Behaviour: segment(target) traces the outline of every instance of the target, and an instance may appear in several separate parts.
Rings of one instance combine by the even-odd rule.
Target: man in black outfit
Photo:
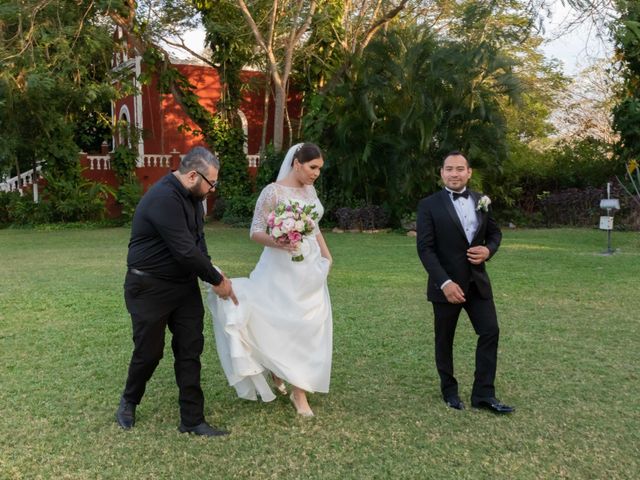
[[[180,432],[206,436],[224,435],[228,432],[210,426],[204,419],[204,396],[200,385],[201,355],[204,346],[203,325],[204,309],[197,277],[212,285],[216,294],[237,304],[230,280],[212,266],[204,236],[204,213],[202,202],[216,187],[220,165],[218,159],[204,147],[196,147],[184,156],[178,170],[167,175],[149,189],[136,208],[133,220],[127,260],[128,269],[124,286],[125,301],[132,320],[134,349],[130,363],[126,383],[116,415],[117,422],[124,429],[131,429],[135,423],[135,411],[143,396],[146,385],[163,355],[165,332],[167,325],[172,334],[172,346],[176,381],[179,388]]]
[[[417,247],[419,256],[428,274],[427,298],[433,304],[436,366],[440,377],[442,396],[447,406],[461,411],[465,407],[458,394],[458,384],[454,376],[453,357],[452,351],[455,331],[460,312],[464,307],[478,337],[476,352],[476,367],[471,399],[472,407],[485,408],[500,414],[513,412],[514,408],[503,404],[495,398],[494,382],[496,371],[499,330],[490,281],[484,264],[498,251],[502,235],[488,208],[487,198],[466,188],[472,172],[466,157],[459,152],[451,152],[444,160],[441,169],[441,176],[445,189],[421,200],[417,212]]]

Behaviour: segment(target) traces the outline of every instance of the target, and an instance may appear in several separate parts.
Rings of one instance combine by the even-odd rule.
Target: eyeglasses
[[[205,178],[207,177],[198,171],[196,169],[195,171],[210,187],[209,191],[214,190],[217,186],[219,183],[218,181],[214,181],[213,184],[209,179]]]

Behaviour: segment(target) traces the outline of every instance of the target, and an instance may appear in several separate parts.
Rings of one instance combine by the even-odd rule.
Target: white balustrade
[[[18,191],[22,194],[22,187],[29,185],[33,185],[33,177],[34,179],[33,169],[31,169],[17,176],[7,179],[3,182],[0,183],[0,191]],[[41,172],[41,166],[37,166],[36,170],[39,175]]]
[[[0,183],[0,191],[18,191],[22,192],[22,187],[33,184],[33,170],[29,170],[18,176],[7,179]],[[153,167],[170,168],[171,155],[153,154],[148,154],[143,156],[143,167]],[[111,170],[111,159],[109,155],[87,155],[90,170]],[[259,167],[260,155],[256,154],[254,155],[246,155],[248,167]],[[41,173],[41,166],[37,166],[37,172]],[[183,158],[184,154],[179,156]]]
[[[158,154],[156,155],[150,154],[146,154],[148,155],[144,155],[143,166],[146,167],[158,167],[169,168],[171,156],[169,155],[162,155]]]
[[[109,155],[88,155],[87,159],[89,163],[89,170],[111,170],[111,166],[110,161],[111,159]]]

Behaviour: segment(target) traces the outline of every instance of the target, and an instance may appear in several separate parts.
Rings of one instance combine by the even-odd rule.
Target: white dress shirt
[[[453,200],[453,193],[450,189],[446,188],[449,193],[449,197],[453,204],[463,228],[469,244],[471,243],[479,225],[477,214],[475,207],[474,201],[470,194],[468,198],[463,197],[459,197],[455,200]],[[461,191],[457,193],[466,192],[466,188]]]
[[[453,191],[445,187],[445,188],[449,194],[450,201],[452,201],[457,214],[465,233],[465,235],[469,243],[471,243],[476,232],[479,224],[477,213],[475,207],[474,201],[470,194],[468,198],[460,197],[453,201]],[[448,279],[440,287],[441,289],[448,284],[452,282],[452,280]],[[460,193],[462,193],[467,189],[465,188]]]

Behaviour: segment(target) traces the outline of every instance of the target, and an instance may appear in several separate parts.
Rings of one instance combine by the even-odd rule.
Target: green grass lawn
[[[640,470],[640,233],[613,233],[613,246],[620,249],[614,256],[599,255],[606,247],[606,234],[596,230],[550,230],[506,231],[501,250],[489,264],[501,326],[497,387],[499,399],[518,408],[514,415],[502,417],[470,409],[460,412],[447,409],[441,401],[433,357],[432,311],[424,296],[426,276],[417,258],[414,239],[396,234],[325,234],[336,261],[329,280],[334,312],[334,363],[330,394],[310,396],[315,419],[300,419],[284,397],[268,404],[238,400],[226,383],[216,355],[209,316],[206,321],[202,376],[208,421],[231,430],[233,435],[220,439],[202,439],[179,434],[177,398],[170,347],[149,384],[132,432],[118,429],[114,416],[132,347],[129,322],[122,296],[128,229],[52,231],[0,230],[0,478],[89,479],[307,478],[526,479],[636,479]],[[208,243],[215,261],[231,276],[247,276],[258,257],[260,248],[249,241],[247,231],[216,226],[208,227]],[[465,316],[459,325],[455,349],[457,374],[467,405],[472,381],[475,335]]]

